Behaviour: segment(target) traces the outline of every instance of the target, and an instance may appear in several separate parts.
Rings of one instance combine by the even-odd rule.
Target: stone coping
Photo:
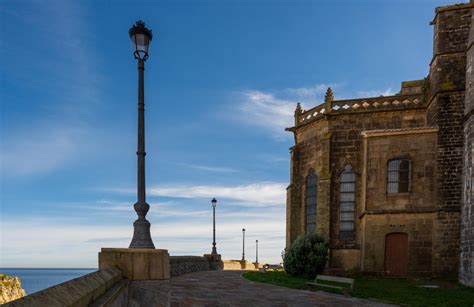
[[[87,306],[106,293],[106,291],[122,280],[122,272],[117,268],[107,268],[71,280],[26,296],[22,298],[3,305],[1,306],[14,307],[33,306],[44,307],[83,306]]]

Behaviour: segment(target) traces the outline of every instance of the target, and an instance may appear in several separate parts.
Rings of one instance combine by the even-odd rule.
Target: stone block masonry
[[[160,249],[149,249],[127,248],[103,248],[99,254],[99,269],[104,269],[112,267],[118,267],[123,273],[124,277],[130,280],[165,280],[170,278],[170,265],[168,251]]]
[[[434,31],[433,52],[429,75],[422,79],[402,82],[401,90],[396,95],[337,100],[332,90],[328,89],[324,102],[305,111],[298,103],[294,114],[295,126],[285,129],[294,133],[295,144],[291,149],[290,185],[287,190],[287,247],[301,234],[307,231],[308,220],[316,224],[316,232],[330,241],[330,269],[350,271],[359,269],[368,273],[456,278],[467,285],[474,285],[474,250],[473,159],[474,61],[474,1],[436,8],[432,23]],[[308,193],[307,179],[310,172],[316,174],[316,214],[306,212]],[[404,168],[390,169],[389,162],[398,160],[408,162]],[[342,182],[342,174],[346,167],[350,172],[351,182]],[[398,245],[403,245],[403,258],[393,256]],[[395,192],[392,187],[399,184],[405,186]]]
[[[464,143],[462,180],[463,180],[461,221],[460,254],[459,279],[461,283],[469,286],[474,287],[474,188],[473,184],[474,180],[474,13],[474,9],[471,9],[471,26],[466,56],[467,61],[466,66],[466,86],[464,110]]]
[[[438,208],[439,211],[434,221],[434,226],[436,230],[433,235],[433,253],[432,258],[434,273],[438,276],[451,276],[459,269],[461,204],[463,180],[462,176],[463,170],[464,132],[463,124],[466,83],[466,52],[471,25],[472,5],[456,5],[438,8],[433,22],[434,28],[434,53],[430,68],[430,86],[431,96],[428,108],[428,124],[439,127],[437,146]]]

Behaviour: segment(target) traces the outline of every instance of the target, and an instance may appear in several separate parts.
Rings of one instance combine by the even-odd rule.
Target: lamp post
[[[134,223],[134,232],[132,241],[129,248],[144,248],[155,249],[150,232],[150,223],[146,219],[146,215],[150,207],[146,202],[145,179],[145,144],[144,111],[144,64],[148,57],[148,53],[149,45],[152,39],[152,31],[145,27],[144,21],[138,21],[129,29],[129,34],[134,50],[134,56],[138,61],[138,137],[137,156],[138,164],[137,181],[137,201],[133,206],[139,218]]]
[[[213,213],[213,241],[212,245],[213,245],[211,254],[214,255],[218,254],[217,253],[216,248],[216,239],[215,222],[215,210],[217,203],[217,201],[214,197],[211,202],[212,203]]]
[[[256,240],[256,263],[258,266],[258,240]]]
[[[245,262],[245,228],[242,229],[243,239],[243,245],[242,258],[242,262]]]

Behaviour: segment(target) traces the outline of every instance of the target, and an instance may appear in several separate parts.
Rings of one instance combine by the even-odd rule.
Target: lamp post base
[[[145,219],[137,219],[134,223],[134,234],[131,242],[129,248],[153,249],[155,248],[155,247],[152,240],[150,232],[150,223]]]

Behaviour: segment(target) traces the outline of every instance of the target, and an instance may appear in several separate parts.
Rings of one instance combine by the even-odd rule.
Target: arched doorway
[[[409,250],[408,239],[408,235],[405,233],[391,233],[386,235],[385,242],[385,274],[388,276],[406,276],[408,271]]]

